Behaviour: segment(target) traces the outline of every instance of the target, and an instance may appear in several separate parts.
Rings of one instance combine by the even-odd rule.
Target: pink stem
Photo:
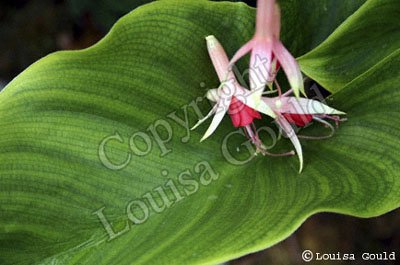
[[[341,118],[338,116],[333,116],[325,114],[322,115],[316,115],[317,117],[329,119],[333,120],[335,123],[336,127],[339,127],[339,122],[343,122],[348,120],[345,118]]]
[[[246,125],[244,130],[246,135],[252,142],[256,147],[257,152],[259,152],[265,155],[276,157],[285,156],[291,156],[295,154],[293,150],[285,153],[276,154],[268,152],[264,145],[263,145],[261,141],[256,133],[254,133],[252,128],[253,126],[254,130],[255,128],[254,124],[252,124],[252,127],[249,125]]]
[[[291,89],[287,91],[283,94],[281,95],[284,97],[285,97],[291,94],[292,92],[293,94],[293,89]]]
[[[276,79],[274,79],[274,82],[277,87],[278,92],[278,96],[281,97],[282,95],[281,87],[280,86]]]

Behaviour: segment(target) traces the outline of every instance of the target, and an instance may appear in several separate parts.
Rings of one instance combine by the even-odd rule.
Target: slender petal
[[[262,97],[263,101],[268,105],[275,111],[282,113],[299,114],[313,114],[313,115],[317,114],[338,115],[342,115],[347,114],[343,112],[330,107],[316,100],[308,99],[304,98],[288,97],[273,97],[275,98]]]
[[[227,108],[223,106],[218,106],[218,108],[222,108],[222,111],[217,112],[214,117],[209,127],[203,136],[200,141],[201,142],[208,138],[216,129],[222,120],[224,116],[227,111]]]
[[[225,102],[222,100],[221,100],[216,104],[217,106],[217,110],[209,127],[200,141],[203,141],[209,137],[216,129],[222,120],[228,110],[228,107],[230,103],[231,99],[231,97],[227,97]]]
[[[218,107],[217,103],[206,116],[198,121],[191,129],[192,130],[194,130],[195,129],[205,121],[215,113]]]
[[[225,82],[223,81],[235,79],[235,77],[232,71],[228,71],[229,60],[227,55],[225,51],[220,43],[216,38],[215,36],[211,35],[206,37],[207,46],[209,54],[220,81],[221,82]]]
[[[303,167],[303,159],[302,148],[297,136],[295,132],[291,126],[285,118],[279,115],[276,120],[279,125],[283,130],[289,138],[294,146],[299,159],[300,164],[299,173],[302,171]]]
[[[267,81],[271,79],[272,66],[272,42],[266,41],[257,42],[252,51],[250,61],[250,77],[249,75],[250,83],[250,87],[253,92],[254,90],[254,97],[256,101],[260,100],[265,87],[267,83]]]
[[[285,73],[288,79],[290,85],[293,90],[296,97],[300,97],[300,92],[305,95],[304,88],[303,80],[299,65],[295,59],[287,50],[279,40],[275,40],[273,44],[273,51]]]
[[[253,49],[254,44],[254,40],[250,40],[250,41],[243,45],[234,55],[229,63],[229,69],[234,64],[242,57],[248,53]]]

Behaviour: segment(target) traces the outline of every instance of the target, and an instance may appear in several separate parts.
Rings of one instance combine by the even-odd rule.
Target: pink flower
[[[230,104],[228,114],[230,115],[232,122],[235,127],[244,127],[249,125],[252,124],[254,119],[261,119],[261,115],[256,111],[243,103],[234,96],[233,96]]]
[[[313,118],[314,117],[310,114],[297,114],[283,113],[283,117],[290,123],[300,127],[303,127],[312,122]]]
[[[327,137],[297,136],[291,124],[293,124],[302,127],[308,124],[313,120],[322,123],[330,128],[334,132],[334,127],[322,119],[326,118],[334,120],[337,123],[342,120],[339,117],[331,115],[344,115],[345,113],[330,107],[316,100],[286,96],[292,92],[292,90],[290,90],[282,95],[274,98],[262,97],[262,101],[268,105],[273,110],[276,115],[276,119],[275,120],[281,129],[283,130],[294,146],[297,154],[299,158],[300,166],[299,172],[301,172],[303,167],[303,161],[302,148],[298,138],[319,139]],[[331,133],[328,137],[332,135]]]
[[[265,149],[257,135],[253,121],[255,119],[261,119],[260,112],[275,118],[276,116],[269,106],[263,102],[257,105],[257,112],[254,108],[256,104],[250,98],[252,93],[241,86],[240,86],[232,72],[228,71],[229,59],[219,41],[213,36],[209,36],[206,38],[208,51],[211,59],[220,81],[222,85],[218,88],[209,90],[207,94],[207,98],[216,103],[210,112],[193,127],[192,130],[196,128],[207,119],[213,115],[214,115],[213,119],[208,129],[200,141],[202,141],[209,137],[216,129],[227,112],[230,116],[233,124],[236,127],[242,127],[249,138],[256,147],[258,151],[264,154],[269,154]]]
[[[302,76],[299,65],[293,56],[289,53],[280,40],[280,11],[279,7],[274,0],[258,0],[257,4],[256,29],[254,37],[236,52],[230,62],[230,66],[236,62],[247,53],[251,52],[250,63],[250,87],[254,94],[254,99],[257,103],[259,101],[266,84],[272,89],[272,83],[280,66],[282,67],[288,79],[290,85],[293,90],[296,97],[299,97],[301,91],[304,95],[304,88]]]

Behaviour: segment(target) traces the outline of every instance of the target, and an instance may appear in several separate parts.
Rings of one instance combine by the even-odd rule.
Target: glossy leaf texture
[[[400,2],[395,0],[369,0],[348,19],[325,41],[315,49],[300,58],[301,67],[304,72],[319,83],[325,88],[332,92],[336,92],[353,80],[367,71],[372,67],[398,51],[400,46],[400,29],[399,31],[400,19],[399,13],[400,7]]]
[[[290,47],[290,51],[296,56],[300,56],[314,48],[327,38],[340,24],[357,10],[366,0],[339,1],[333,0],[310,0],[306,1],[298,0],[279,0],[283,19],[282,23],[282,38],[287,47]]]
[[[378,216],[400,206],[399,122],[399,52],[395,52],[381,60],[330,98],[329,105],[348,113],[348,121],[343,123],[333,138],[322,141],[302,141],[305,160],[304,172],[299,175],[297,157],[274,158],[258,156],[243,165],[235,165],[227,161],[227,151],[238,160],[248,159],[245,135],[231,134],[235,130],[227,117],[212,137],[199,144],[200,139],[206,128],[206,124],[194,131],[187,131],[198,119],[195,102],[203,115],[210,109],[210,104],[203,97],[207,89],[218,86],[217,78],[207,54],[204,37],[214,33],[231,55],[253,32],[254,10],[243,4],[169,0],[157,2],[139,8],[122,18],[102,41],[89,49],[51,54],[30,67],[10,83],[0,94],[0,264],[215,264],[266,248],[288,237],[307,218],[317,212],[328,211],[363,217]],[[99,216],[101,211],[114,233],[121,233],[111,240]],[[133,225],[132,218],[144,219],[139,207],[144,205],[149,211],[147,220]],[[107,159],[117,166],[112,169],[108,168],[100,160],[105,157],[99,151],[106,140],[104,150]],[[288,139],[282,139],[274,151],[291,149]],[[324,134],[324,129],[314,125],[303,133]],[[150,205],[152,200],[162,209],[162,190],[168,198],[164,210]],[[307,73],[315,77],[324,70],[310,68]],[[337,84],[337,78],[328,76],[325,84]],[[264,123],[277,131],[271,120],[265,118]],[[148,146],[146,140],[150,140],[149,154],[140,156],[136,153],[145,153]],[[360,38],[352,41],[353,46],[366,41]]]

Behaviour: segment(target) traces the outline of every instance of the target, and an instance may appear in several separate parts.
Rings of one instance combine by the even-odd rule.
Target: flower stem
[[[261,154],[275,157],[286,156],[291,156],[295,154],[296,153],[292,150],[288,152],[277,154],[268,152],[267,149],[262,143],[257,134],[257,132],[253,132],[255,131],[255,127],[253,123],[252,126],[248,125],[244,127],[246,129],[244,130],[246,135],[249,139],[256,147],[256,153],[261,153]]]
[[[275,0],[258,0],[257,3],[256,27],[256,31],[255,36],[261,38],[271,38],[273,37],[273,33],[272,28],[274,18]]]

